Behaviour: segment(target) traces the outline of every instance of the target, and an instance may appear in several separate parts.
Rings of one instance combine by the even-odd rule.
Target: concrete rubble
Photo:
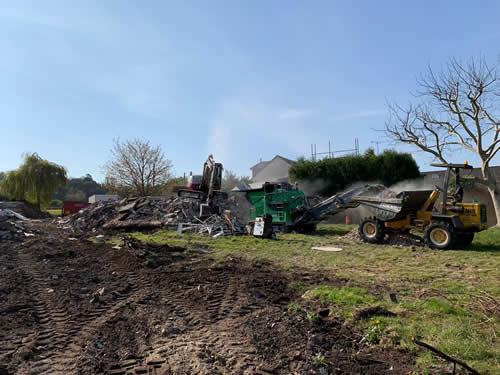
[[[29,220],[29,219],[18,213],[9,209],[0,209],[0,241],[22,241],[24,237],[33,235],[26,227],[24,223]]]
[[[50,218],[51,216],[49,213],[41,211],[36,207],[26,202],[22,201],[0,201],[0,210],[5,210],[5,209],[13,211],[16,213],[21,215],[26,218],[31,219],[39,219]]]
[[[244,232],[244,228],[230,210],[235,203],[229,200],[223,204],[220,210],[221,214],[216,214],[206,217],[199,217],[200,202],[194,199],[176,197],[166,198],[161,198],[141,197],[143,198],[126,199],[115,201],[99,202],[88,207],[73,215],[58,219],[59,226],[78,232],[96,232],[100,230],[112,230],[167,229],[176,230],[181,233],[199,233],[214,236],[240,234]]]

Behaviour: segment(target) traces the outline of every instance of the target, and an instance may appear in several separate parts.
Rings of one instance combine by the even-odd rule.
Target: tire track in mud
[[[35,348],[38,359],[30,363],[32,373],[39,374],[51,373],[52,374],[62,374],[69,372],[73,363],[73,358],[65,354],[68,343],[71,336],[77,328],[76,321],[71,318],[62,299],[61,292],[50,288],[47,278],[39,269],[39,263],[34,261],[31,254],[26,253],[22,247],[19,247],[18,252],[19,265],[22,270],[30,276],[33,292],[33,309],[36,315],[40,328],[33,336],[28,337],[24,340],[28,346]]]
[[[0,364],[6,362],[8,358],[14,354],[22,345],[22,341],[25,336],[24,334],[11,329],[0,332]],[[17,270],[17,259],[10,253],[4,253],[1,258],[0,263],[2,267],[3,277],[8,278],[13,276],[14,270]],[[0,308],[0,314],[4,314],[6,315],[10,312],[14,311],[23,313],[31,311],[31,306],[33,302],[30,297],[23,305],[14,306],[7,309]],[[29,277],[23,273],[19,272],[18,276],[23,284],[28,284],[30,281]]]
[[[6,369],[9,374],[23,375],[42,374],[75,374],[84,375],[104,374],[229,374],[310,373],[316,366],[312,359],[316,353],[328,354],[343,373],[384,374],[386,362],[399,364],[398,374],[409,373],[413,355],[392,351],[388,355],[381,349],[364,348],[362,365],[357,358],[359,337],[346,331],[335,321],[325,322],[325,326],[311,327],[304,314],[289,314],[286,307],[295,294],[287,287],[290,281],[302,280],[303,275],[278,272],[267,263],[250,261],[236,257],[216,266],[206,257],[173,257],[155,269],[145,268],[143,258],[134,252],[115,250],[108,244],[94,244],[83,238],[79,240],[65,240],[67,235],[46,225],[38,238],[14,245],[0,244],[0,269],[8,268],[0,278],[0,291],[8,297],[6,307],[22,313],[8,311],[3,315],[0,307],[1,328],[7,328],[0,336],[0,374]],[[386,361],[378,365],[367,361],[381,357]],[[103,293],[91,303],[91,297],[103,288]],[[29,324],[23,326],[24,317]]]
[[[132,359],[112,365],[108,364],[108,373],[163,373],[176,364],[176,358],[183,358],[189,362],[189,371],[212,369],[216,373],[230,373],[229,368],[238,361],[245,361],[245,355],[241,349],[243,345],[238,338],[233,338],[235,324],[232,320],[240,317],[241,312],[234,309],[247,295],[238,291],[239,278],[235,278],[230,269],[213,269],[199,268],[208,271],[202,276],[193,269],[172,272],[143,269],[121,273],[120,279],[127,287],[105,292],[113,296],[112,300],[106,299],[87,306],[84,313],[74,311],[75,306],[66,305],[71,292],[68,286],[58,288],[51,277],[57,270],[58,262],[43,259],[44,253],[34,253],[31,248],[20,244],[16,246],[8,266],[23,273],[31,291],[31,302],[25,309],[34,312],[37,323],[32,333],[17,335],[13,332],[7,334],[0,347],[0,356],[32,349],[32,354],[19,368],[16,374],[77,374],[81,351],[93,342],[103,326],[126,308],[152,303],[161,304],[161,311],[177,322],[182,331],[178,332],[174,329],[164,335],[155,335],[148,348]],[[52,243],[50,249],[62,245],[71,248],[71,244],[57,241]],[[227,355],[231,363],[226,365],[225,361],[217,352]]]
[[[10,262],[25,274],[31,285],[32,309],[36,315],[39,329],[34,333],[18,337],[10,336],[6,347],[10,353],[30,347],[35,348],[34,355],[16,374],[76,374],[83,363],[82,355],[88,346],[96,344],[96,338],[108,323],[128,308],[142,308],[147,305],[159,310],[165,321],[165,332],[153,334],[150,341],[131,357],[119,362],[107,361],[104,366],[108,374],[134,374],[197,373],[229,374],[236,373],[247,374],[256,373],[258,361],[255,357],[256,351],[245,334],[240,317],[264,306],[248,295],[248,285],[253,276],[249,275],[236,276],[233,268],[206,268],[206,266],[158,271],[140,268],[135,271],[120,271],[120,266],[116,267],[119,289],[104,291],[107,297],[85,305],[85,313],[74,311],[75,306],[66,306],[66,301],[70,292],[69,287],[59,289],[50,287],[54,284],[50,277],[57,269],[58,262],[44,261],[27,247],[18,246],[15,259]],[[100,272],[91,269],[87,279]],[[178,369],[183,361],[185,369]]]
[[[248,296],[244,288],[240,288],[241,278],[231,276],[227,270],[213,272],[208,280],[201,280],[194,283],[190,281],[192,289],[186,289],[181,280],[179,288],[161,290],[159,294],[160,302],[172,312],[171,320],[181,319],[183,329],[167,328],[165,337],[158,337],[152,344],[152,350],[132,359],[112,364],[106,373],[111,375],[144,373],[151,374],[178,373],[172,369],[179,371],[179,363],[185,363],[184,373],[197,373],[232,374],[237,367],[242,374],[254,374],[258,369],[254,356],[256,351],[244,336],[240,321],[242,315],[248,314],[259,307],[248,305]],[[241,305],[246,308],[234,308]]]
[[[115,303],[106,302],[92,305],[87,315],[71,316],[65,306],[63,293],[50,288],[47,276],[49,272],[44,272],[40,270],[42,263],[33,260],[32,255],[18,248],[18,266],[27,276],[31,283],[33,302],[31,309],[35,312],[39,327],[38,332],[16,339],[9,338],[10,344],[6,345],[8,355],[25,347],[36,348],[36,357],[29,364],[29,369],[24,366],[20,373],[39,374],[70,374],[76,372],[78,355],[88,339],[92,338],[98,331],[99,327],[118,313],[123,308],[146,297],[148,292],[151,288],[150,282],[133,272],[126,272],[126,278],[129,288],[125,293],[114,292]]]

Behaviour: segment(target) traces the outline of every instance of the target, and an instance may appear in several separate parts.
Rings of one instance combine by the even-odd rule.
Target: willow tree
[[[65,168],[61,166],[43,159],[36,153],[31,154],[26,154],[22,165],[16,170],[7,173],[5,179],[2,183],[2,189],[11,199],[18,200],[24,200],[34,204],[39,208],[44,204],[49,202],[54,192],[61,186],[65,186],[67,182],[67,172]]]
[[[472,58],[465,64],[453,59],[438,73],[430,69],[417,81],[418,89],[415,102],[406,107],[390,105],[391,118],[386,124],[386,135],[396,141],[411,145],[444,163],[457,161],[452,159],[457,150],[464,150],[476,156],[480,162],[481,176],[470,180],[477,186],[486,189],[491,196],[498,223],[500,224],[500,186],[490,164],[500,150],[500,79],[498,63],[490,64],[483,58]]]

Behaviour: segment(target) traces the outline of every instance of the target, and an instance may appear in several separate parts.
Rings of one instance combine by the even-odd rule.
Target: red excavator
[[[221,163],[216,163],[213,158],[213,155],[209,155],[204,164],[202,175],[195,175],[191,174],[188,178],[185,186],[178,186],[174,187],[174,191],[176,191],[179,197],[189,198],[199,200],[201,201],[200,210],[200,216],[204,216],[208,214],[218,212],[219,207],[217,203],[222,199],[227,199],[227,193],[220,191],[222,183],[222,177],[223,167]]]

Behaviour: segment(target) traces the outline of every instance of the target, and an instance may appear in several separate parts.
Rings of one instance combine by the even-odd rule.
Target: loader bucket
[[[428,199],[433,190],[423,190],[421,191],[402,191],[393,198],[386,198],[378,196],[357,196],[353,198],[353,200],[364,206],[374,209],[376,218],[385,221],[402,219],[411,213],[420,210]]]

